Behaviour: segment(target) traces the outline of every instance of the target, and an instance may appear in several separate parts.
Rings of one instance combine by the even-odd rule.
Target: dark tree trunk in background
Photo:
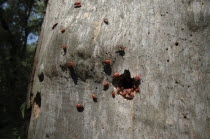
[[[44,21],[39,39],[39,43],[37,48],[33,74],[29,91],[28,108],[32,107],[28,137],[30,139],[42,139],[46,138],[55,139],[90,138],[107,139],[136,139],[151,138],[204,139],[210,138],[210,64],[210,41],[209,37],[210,28],[209,24],[210,14],[210,2],[206,0],[188,0],[184,1],[180,0],[105,0],[89,0],[81,1],[82,8],[73,8],[76,1],[70,0],[49,0]],[[132,78],[139,73],[141,77],[140,93],[136,93],[132,100],[126,100],[120,94],[112,99],[111,93],[114,88],[112,81],[112,75],[116,72],[123,74],[125,70],[129,70]],[[105,72],[102,62],[106,59],[111,59],[111,73]],[[126,47],[124,56],[119,55],[118,50],[118,45],[123,45]],[[84,112],[78,112],[75,105],[79,103],[85,105]],[[106,80],[110,83],[109,90],[103,91],[103,84]],[[66,66],[71,60],[74,64],[73,70],[69,70]],[[98,102],[93,102],[91,96],[93,92],[98,98]],[[65,54],[62,48],[64,44],[68,46]],[[104,17],[108,19],[109,25],[103,22]],[[52,27],[54,23],[59,23],[53,30]],[[65,32],[61,33],[61,28],[65,28]]]

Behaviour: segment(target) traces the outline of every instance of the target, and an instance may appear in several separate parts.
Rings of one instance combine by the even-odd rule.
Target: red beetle
[[[62,46],[63,50],[66,50],[67,46],[65,45]]]
[[[76,107],[78,112],[82,112],[84,110],[84,106],[81,104],[76,104]]]
[[[139,89],[135,89],[135,92],[139,92]]]
[[[121,90],[120,87],[117,87],[117,94],[119,94]]]
[[[126,96],[124,95],[129,94],[125,91],[122,91],[122,93],[119,93],[123,96]]]
[[[105,19],[103,20],[105,24],[108,24],[109,22],[107,18],[103,18]]]
[[[65,31],[64,27],[63,29],[62,27],[61,32],[64,33]]]
[[[132,99],[131,98],[129,94],[125,94],[124,97],[128,99]]]
[[[134,92],[130,92],[129,96],[130,95],[133,99],[134,95]]]
[[[126,89],[126,91],[125,89],[126,93],[130,93],[131,89]]]
[[[115,96],[115,92],[113,90],[112,92],[112,96],[114,99]]]
[[[84,108],[84,106],[80,104],[76,104],[76,108],[79,109]]]
[[[94,100],[98,99],[97,98],[95,94],[92,94],[92,99]]]
[[[80,5],[81,3],[82,2],[78,1],[73,4],[75,5]]]
[[[119,73],[116,73],[112,76],[115,77],[119,77],[120,76]]]
[[[81,7],[81,3],[82,2],[78,1],[74,3],[75,7],[76,8],[77,8]]]
[[[136,75],[135,78],[136,81],[139,81],[140,79],[140,75]]]
[[[107,87],[108,85],[109,87],[109,83],[108,82],[104,82],[103,86]]]
[[[73,67],[73,62],[71,60],[68,65],[68,67]]]
[[[104,61],[103,62],[103,63],[110,64],[111,64],[111,61],[110,60],[106,60]]]

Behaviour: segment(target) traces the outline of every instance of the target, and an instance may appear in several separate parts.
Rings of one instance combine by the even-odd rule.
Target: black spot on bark
[[[111,65],[107,64],[104,64],[104,72],[108,75],[110,76],[112,72]]]
[[[78,82],[78,76],[77,76],[73,67],[69,67],[70,74],[75,84],[76,86]]]
[[[66,51],[68,50],[64,49],[63,48],[64,54],[65,55],[66,55]]]
[[[73,80],[75,85],[77,85],[78,79],[78,77],[76,73],[75,72],[74,68],[72,67],[69,68],[69,69],[71,77]]]
[[[169,60],[166,61],[169,62]]]
[[[41,107],[41,93],[39,92],[37,92],[35,99],[34,97],[34,101],[39,107],[40,109]]]
[[[177,42],[174,44],[177,46],[180,44]]]
[[[78,108],[77,109],[78,112],[83,112],[84,111],[84,107],[80,107]]]
[[[184,119],[187,119],[188,117],[188,113],[184,113],[182,114]]]
[[[105,91],[109,89],[109,84],[108,86],[104,86],[103,90]]]
[[[93,100],[95,103],[99,101],[98,100],[97,98],[93,98]]]
[[[121,56],[124,56],[125,55],[125,51],[120,50],[115,52],[117,53]]]

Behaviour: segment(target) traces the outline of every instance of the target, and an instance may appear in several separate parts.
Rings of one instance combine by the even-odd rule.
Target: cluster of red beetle
[[[132,88],[125,89],[122,87],[118,87],[116,88],[116,92],[115,94],[115,90],[114,92],[113,90],[111,94],[114,99],[115,97],[116,93],[120,95],[124,97],[126,99],[130,100],[134,98],[134,94],[139,92],[139,90],[134,84]],[[76,104],[76,107],[79,112],[81,110],[79,109],[84,109],[84,106],[81,104]],[[136,75],[134,78],[135,83],[136,82],[139,82],[140,80],[140,75]],[[97,102],[97,96],[94,94],[92,94],[92,98],[94,102]],[[110,65],[111,63],[111,61],[110,60],[106,60],[101,63],[104,63]],[[117,78],[121,75],[118,73],[114,73],[113,78]],[[103,85],[105,88],[108,87],[109,87],[109,83],[108,82],[104,82]],[[73,63],[71,62],[69,62],[68,66],[69,68],[73,66]],[[123,51],[126,49],[122,46],[120,46],[119,49]]]
[[[133,99],[134,98],[134,94],[139,92],[139,89],[135,86],[137,85],[133,85],[133,87],[132,88],[124,89],[124,87],[117,87],[117,94],[119,94],[125,98],[128,99]],[[134,79],[135,82],[139,82],[140,80],[140,76],[138,75],[136,75]],[[112,97],[114,93],[113,91],[112,95]],[[118,73],[114,73],[117,74],[118,76]]]
[[[126,99],[133,99],[135,93],[139,92],[139,90],[134,84],[132,88],[125,89],[122,87],[117,87],[116,89],[116,93],[122,96]],[[84,110],[84,106],[81,104],[76,104],[76,107],[79,112],[82,112]],[[79,8],[81,7],[81,3],[82,2],[78,1],[74,3],[75,8]],[[72,61],[70,61],[67,66],[69,67],[67,68],[73,68],[74,65]],[[120,51],[124,52],[125,48],[123,45],[120,45],[119,47],[119,51]],[[94,94],[92,94],[92,98],[94,102],[97,102],[97,96]],[[103,63],[109,65],[111,64],[111,61],[110,60],[106,60],[101,63]],[[140,81],[140,76],[138,75],[134,77],[134,81]],[[108,82],[104,82],[103,85],[106,89],[107,88],[109,87],[109,83]],[[113,78],[116,78],[120,76],[120,74],[118,73],[114,73]],[[105,24],[108,24],[109,23],[107,18],[103,18],[105,19],[103,20]],[[67,47],[68,46],[64,45],[62,47],[64,51],[65,53],[67,48]],[[115,97],[115,91],[111,91],[113,92],[111,94],[114,99]],[[58,24],[59,23],[55,23],[52,27],[53,30]],[[65,30],[63,27],[61,30],[61,33],[64,33],[65,31]]]

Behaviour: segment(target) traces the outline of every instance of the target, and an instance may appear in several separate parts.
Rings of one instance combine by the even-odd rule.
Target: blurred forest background
[[[21,138],[24,132],[24,119],[25,103],[28,85],[32,68],[35,51],[42,22],[45,12],[45,10],[48,0],[0,0],[0,139],[14,139]]]

